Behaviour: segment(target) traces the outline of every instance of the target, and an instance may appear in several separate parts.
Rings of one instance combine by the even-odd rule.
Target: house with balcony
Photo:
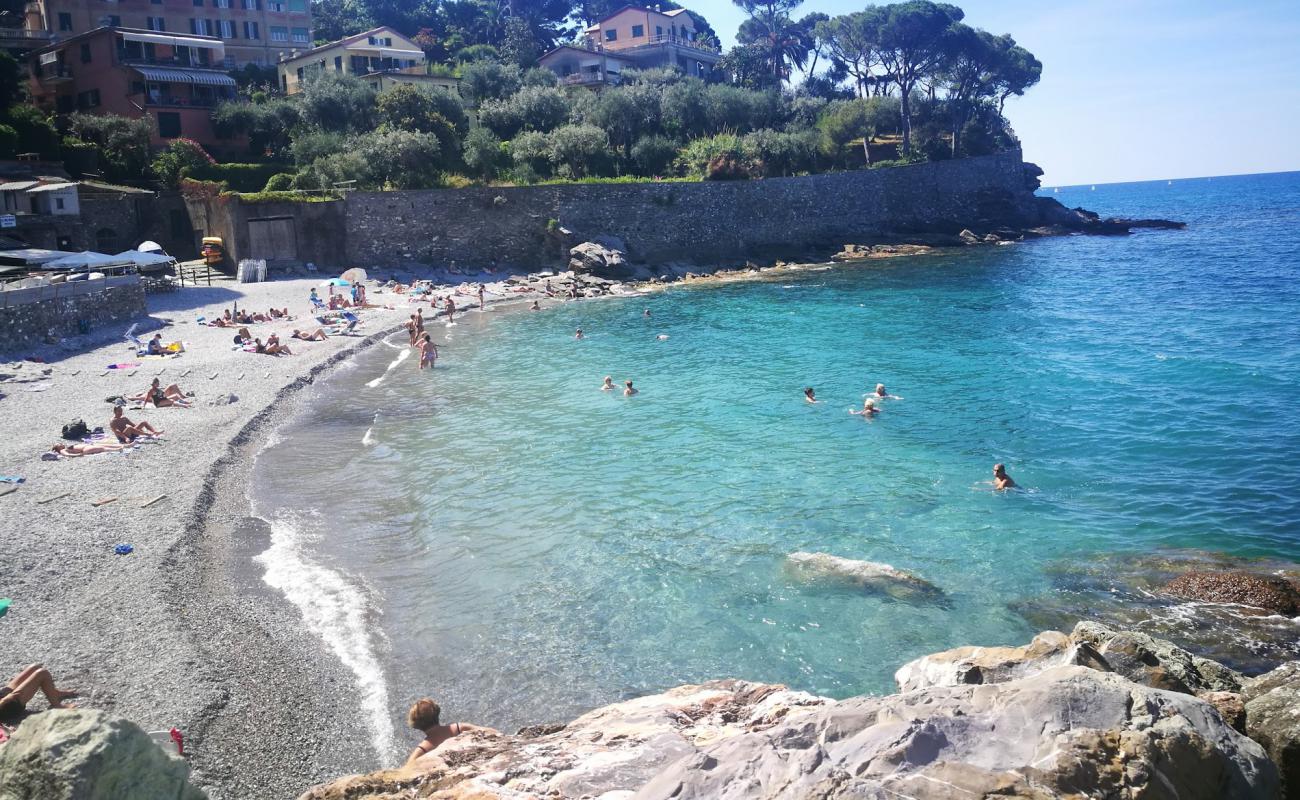
[[[295,51],[282,58],[277,66],[281,88],[286,94],[296,94],[315,75],[326,73],[350,74],[356,76],[380,91],[401,84],[413,84],[428,88],[441,88],[455,91],[458,83],[454,78],[430,75],[425,52],[414,42],[391,28],[384,26],[301,52]]]
[[[27,0],[23,26],[29,35],[44,37],[48,41],[66,39],[103,27],[146,30],[157,33],[186,34],[217,37],[225,44],[222,66],[229,69],[250,64],[273,68],[283,53],[294,47],[310,47],[312,40],[309,0]]]
[[[690,76],[708,78],[721,56],[718,45],[700,38],[694,17],[685,9],[661,10],[637,6],[626,6],[585,28],[580,46],[560,46],[543,55],[538,64],[555,72],[564,84],[595,88],[620,83],[622,71],[627,68],[643,69],[673,67]]]
[[[221,146],[212,128],[211,111],[219,103],[234,97],[236,82],[220,68],[225,62],[224,43],[216,37],[170,34],[146,30],[106,27],[69,37],[32,52],[29,57],[31,101],[44,110],[61,116],[75,112],[119,115],[135,119],[148,118],[152,126],[151,144],[160,147],[179,137],[193,139],[206,147]]]

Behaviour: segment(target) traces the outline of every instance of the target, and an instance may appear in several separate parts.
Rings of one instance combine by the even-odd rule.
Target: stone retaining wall
[[[562,264],[569,246],[606,234],[622,238],[632,261],[654,265],[683,261],[706,266],[753,258],[791,258],[832,252],[847,243],[862,243],[887,233],[956,233],[965,227],[990,229],[1024,217],[1033,194],[1019,150],[989,156],[890,168],[749,181],[597,184],[349,193],[343,202],[246,204],[232,197],[188,202],[195,227],[224,238],[232,263],[243,258],[266,258],[274,270],[278,254],[257,249],[296,250],[295,257],[277,263],[314,262],[320,266],[381,268],[408,265],[535,268]],[[283,220],[284,229],[273,239],[249,235],[258,218]]]
[[[18,350],[55,339],[92,331],[102,326],[120,326],[124,332],[135,319],[147,314],[144,288],[136,275],[110,279],[101,287],[92,286],[93,282],[57,285],[40,289],[5,292],[0,310],[0,351],[20,356]],[[46,293],[44,297],[19,295],[38,291]],[[64,295],[52,295],[55,289],[72,293]]]

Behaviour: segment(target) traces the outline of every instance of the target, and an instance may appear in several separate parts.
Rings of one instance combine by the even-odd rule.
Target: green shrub
[[[677,159],[678,168],[685,174],[700,179],[708,177],[710,165],[723,158],[738,162],[744,159],[741,138],[732,133],[722,133],[711,137],[694,139],[681,151]]]
[[[286,171],[288,165],[276,163],[254,164],[239,163],[219,164],[214,163],[194,167],[188,170],[187,176],[199,180],[226,182],[232,191],[241,192],[256,192],[262,189],[273,176]]]
[[[166,186],[175,187],[180,179],[191,171],[213,165],[215,161],[198,142],[185,138],[175,140],[156,156],[151,166],[152,173]]]
[[[294,174],[282,172],[271,176],[266,183],[262,193],[277,191],[285,191],[293,188]]]
[[[19,141],[19,137],[18,133],[12,126],[4,124],[0,124],[0,158],[13,159],[17,154],[17,149]]]

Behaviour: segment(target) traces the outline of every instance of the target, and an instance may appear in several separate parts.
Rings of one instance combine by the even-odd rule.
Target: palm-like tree
[[[791,66],[802,69],[806,64],[809,53],[814,49],[815,43],[810,25],[794,20],[783,11],[769,11],[765,9],[755,9],[755,14],[741,24],[736,40],[742,44],[758,44],[766,51],[771,74],[778,85],[789,79]]]

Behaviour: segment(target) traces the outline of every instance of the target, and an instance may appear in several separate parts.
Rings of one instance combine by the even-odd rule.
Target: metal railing
[[[53,38],[53,34],[49,31],[37,30],[30,30],[19,28],[0,28],[0,38],[7,39],[28,39],[36,41],[48,41]]]
[[[203,62],[198,59],[191,58],[187,59],[171,58],[151,58],[143,56],[128,56],[125,52],[118,50],[118,60],[120,64],[128,65],[155,66],[200,69],[221,70],[222,66]]]
[[[89,280],[54,283],[42,286],[0,291],[0,309],[37,302],[59,299],[95,293],[110,288],[135,284],[140,282],[140,277],[137,273]]]
[[[684,37],[667,34],[631,39],[623,46],[609,46],[610,43],[598,43],[594,44],[588,39],[588,49],[598,52],[615,54],[653,47],[659,47],[665,45],[675,45],[713,54],[720,54],[720,48],[715,44],[698,40],[690,40]]]

